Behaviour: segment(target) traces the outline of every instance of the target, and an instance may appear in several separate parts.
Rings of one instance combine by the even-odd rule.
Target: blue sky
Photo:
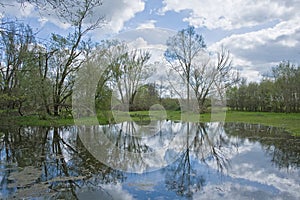
[[[147,46],[151,48],[165,49],[165,39],[189,25],[195,26],[198,33],[202,34],[209,49],[213,51],[223,46],[230,50],[233,60],[233,66],[240,71],[241,75],[251,81],[259,81],[263,74],[270,72],[271,67],[276,66],[281,60],[290,60],[291,62],[300,63],[300,46],[299,42],[300,36],[300,2],[297,0],[262,0],[258,1],[252,0],[162,0],[103,0],[103,5],[95,11],[95,15],[105,16],[107,23],[100,29],[93,31],[89,36],[96,41],[112,37],[117,37],[123,39],[127,39],[139,46]],[[11,17],[20,19],[34,27],[34,31],[40,31],[39,37],[47,40],[51,32],[62,34],[66,34],[70,29],[69,25],[60,21],[53,13],[39,13],[32,5],[26,4],[20,11],[20,5],[14,1],[8,0],[2,0],[6,5],[0,9],[1,13],[1,17]]]

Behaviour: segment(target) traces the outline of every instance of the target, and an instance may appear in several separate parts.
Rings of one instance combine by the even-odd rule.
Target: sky
[[[94,13],[95,17],[100,16],[105,16],[106,23],[100,28],[90,33],[89,36],[95,41],[99,42],[104,39],[117,38],[131,42],[135,46],[140,47],[156,49],[163,52],[166,47],[166,39],[174,34],[181,29],[186,28],[190,25],[195,27],[197,32],[203,36],[209,50],[214,51],[218,50],[222,46],[228,49],[232,56],[232,66],[239,71],[242,77],[246,77],[248,81],[260,81],[263,75],[270,74],[271,68],[279,64],[280,61],[288,60],[294,63],[300,63],[300,46],[299,42],[300,38],[300,0],[294,0],[184,0],[103,0],[103,5],[98,8]],[[49,39],[50,33],[65,34],[71,30],[70,25],[59,20],[55,14],[39,12],[33,5],[25,3],[21,9],[19,4],[13,0],[1,0],[5,4],[0,9],[0,17],[10,17],[21,20],[33,27],[35,32],[39,32],[38,37],[45,40]]]

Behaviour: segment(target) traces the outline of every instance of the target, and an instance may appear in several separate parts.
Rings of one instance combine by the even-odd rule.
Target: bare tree
[[[171,67],[172,71],[176,73],[184,83],[186,87],[187,99],[187,104],[188,110],[195,109],[190,108],[192,95],[196,98],[197,101],[198,111],[203,111],[205,106],[204,105],[206,99],[212,92],[216,92],[221,97],[225,88],[232,84],[236,80],[233,76],[230,53],[226,49],[222,47],[221,51],[213,54],[212,52],[207,52],[205,48],[206,46],[203,37],[195,32],[194,27],[189,27],[180,31],[174,36],[167,41],[168,50],[165,52],[165,56]],[[176,93],[180,95],[180,91]],[[191,90],[193,93],[191,96]]]
[[[220,100],[224,100],[225,91],[227,87],[228,87],[234,83],[238,80],[238,76],[232,71],[231,63],[231,59],[229,51],[222,47],[221,51],[216,53],[216,58],[214,58],[206,52],[199,57],[201,58],[196,58],[194,63],[193,61],[193,66],[191,74],[192,74],[190,84],[193,91],[197,100],[198,106],[199,111],[201,112],[205,110],[205,101],[209,95],[213,92],[216,94],[213,96],[219,96]]]
[[[187,92],[187,98],[188,106],[189,108],[190,94],[190,86],[192,71],[193,66],[192,65],[193,61],[197,55],[201,53],[206,46],[203,37],[195,32],[194,27],[189,26],[188,28],[180,31],[174,36],[170,37],[167,41],[168,48],[165,53],[165,57],[168,62],[173,70],[177,72],[185,83]]]

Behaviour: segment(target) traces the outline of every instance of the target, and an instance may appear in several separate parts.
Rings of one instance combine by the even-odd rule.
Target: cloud
[[[276,193],[274,194],[271,192],[263,191],[253,186],[249,186],[241,185],[237,183],[226,182],[219,185],[208,185],[204,187],[203,191],[195,193],[193,196],[193,200],[210,199],[218,200],[229,199],[241,199],[245,200],[260,199],[266,199],[281,200],[285,199],[285,200],[289,199],[294,200],[298,198],[298,195],[297,195],[287,192]]]
[[[4,0],[3,3],[4,6],[0,6],[1,16],[6,17],[9,15],[13,15],[14,17],[21,18],[27,17],[31,16],[31,15],[34,11],[34,7],[33,5],[26,2],[23,3],[23,5],[15,1],[12,1]]]
[[[137,39],[138,38],[143,38],[149,44],[153,44],[165,45],[168,38],[176,34],[177,32],[173,30],[169,29],[161,28],[158,27],[154,28],[145,28],[133,29],[122,32],[114,37],[121,39],[120,40],[130,41],[129,42]]]
[[[259,1],[245,0],[217,0],[213,1],[207,0],[200,1],[196,0],[188,0],[184,2],[177,0],[164,0],[163,3],[164,7],[159,11],[162,13],[169,11],[181,12],[182,11],[189,11],[190,15],[182,20],[196,27],[206,27],[209,29],[214,29],[219,28],[227,30],[238,29],[244,27],[250,27],[274,21],[275,20],[285,20],[289,18],[296,13],[299,8],[295,8],[293,4],[285,3],[282,1],[277,1],[263,0]]]
[[[239,34],[233,34],[213,44],[210,48],[213,49],[218,49],[222,45],[229,49],[232,54],[233,64],[236,68],[242,69],[242,76],[249,77],[251,76],[252,81],[255,76],[259,77],[263,74],[268,72],[273,67],[283,60],[289,60],[293,62],[300,62],[299,54],[300,50],[299,42],[300,40],[300,17],[296,17],[287,21],[283,21],[278,23],[272,27],[262,29],[255,31]]]
[[[129,20],[135,16],[135,14],[144,10],[145,4],[142,0],[133,0],[129,1],[125,0],[104,0],[102,6],[95,8],[92,18],[104,17],[107,22],[104,28],[105,30],[102,29],[102,32],[109,33],[117,33],[124,28],[124,24]],[[15,1],[10,1],[6,0],[8,5],[4,7],[0,7],[0,10],[7,16],[11,16],[24,19],[29,17],[36,18],[40,22],[42,26],[47,23],[51,23],[59,27],[59,28],[66,29],[70,28],[70,24],[69,24],[63,19],[61,19],[56,15],[55,10],[46,7],[41,10],[37,10],[32,4],[26,3],[22,5]],[[97,32],[101,34],[101,31]]]
[[[145,23],[140,24],[137,28],[138,29],[152,28],[156,28],[155,27],[156,20],[150,20]]]
[[[105,0],[107,1],[104,1],[102,6],[98,8],[98,13],[104,15],[108,22],[107,26],[105,28],[111,29],[110,30],[114,33],[116,33],[123,29],[124,25],[124,23],[134,17],[136,13],[143,11],[145,7],[145,3],[141,0],[130,0],[132,1],[124,0],[109,0],[111,1]]]

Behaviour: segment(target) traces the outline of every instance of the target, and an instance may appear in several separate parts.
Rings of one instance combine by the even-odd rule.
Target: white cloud
[[[0,6],[1,16],[13,15],[14,16],[18,18],[20,18],[29,17],[34,11],[34,7],[33,5],[26,2],[23,3],[23,5],[15,1],[11,1],[5,0],[3,2],[4,6]]]
[[[135,49],[149,49],[156,50],[164,52],[166,49],[167,48],[166,45],[160,44],[149,44],[143,37],[139,37],[134,40],[130,41],[128,41],[128,43],[129,47]]]
[[[107,26],[105,28],[114,33],[118,32],[124,28],[124,23],[134,17],[136,13],[143,11],[145,7],[145,3],[141,0],[129,0],[131,1],[125,0],[109,0],[111,1],[105,0],[107,1],[104,1],[102,6],[98,8],[97,12],[94,12],[105,16],[105,17],[108,22]]]
[[[40,23],[42,27],[49,21],[47,18],[43,17],[39,18],[38,20]]]
[[[261,75],[265,73],[281,61],[284,60],[290,60],[293,62],[300,62],[299,55],[300,49],[299,45],[300,33],[300,17],[296,17],[293,19],[280,22],[273,27],[263,29],[246,33],[238,34],[234,34],[227,37],[214,44],[209,48],[216,49],[222,45],[229,49],[232,54],[233,61],[233,65],[238,68],[242,69],[241,75],[248,78],[248,79],[257,81],[262,77]]]
[[[157,28],[147,28],[133,29],[122,32],[114,37],[121,39],[120,40],[130,41],[128,42],[130,42],[137,39],[139,37],[144,39],[149,44],[154,44],[165,45],[168,38],[176,34],[176,31],[169,29],[160,28],[156,27]]]
[[[277,1],[263,0],[259,1],[245,0],[217,0],[213,1],[207,0],[200,1],[196,0],[188,0],[184,2],[177,0],[163,0],[164,7],[159,12],[164,13],[168,11],[173,11],[178,12],[186,10],[190,11],[190,16],[183,19],[183,20],[196,27],[200,27],[204,26],[210,29],[220,28],[228,30],[241,28],[244,27],[250,27],[265,23],[276,20],[284,20],[295,14],[297,10],[292,4],[283,3],[282,1]]]
[[[152,28],[156,28],[155,27],[156,20],[150,20],[145,23],[140,24],[137,28],[138,29]]]
[[[107,22],[104,30],[97,32],[99,33],[103,32],[108,33],[116,33],[124,28],[124,23],[126,22],[135,16],[135,14],[144,10],[145,4],[142,0],[130,0],[132,1],[124,0],[104,0],[103,5],[98,7],[94,10],[94,14],[93,18],[104,17]],[[32,4],[26,3],[22,5],[15,1],[11,1],[5,0],[8,2],[6,7],[0,7],[0,11],[3,11],[4,15],[11,16],[23,19],[29,17],[37,18],[41,25],[42,26],[49,22],[54,24],[60,28],[65,29],[71,28],[69,24],[62,19],[62,20],[56,15],[55,10],[47,8],[47,7],[39,12]]]

